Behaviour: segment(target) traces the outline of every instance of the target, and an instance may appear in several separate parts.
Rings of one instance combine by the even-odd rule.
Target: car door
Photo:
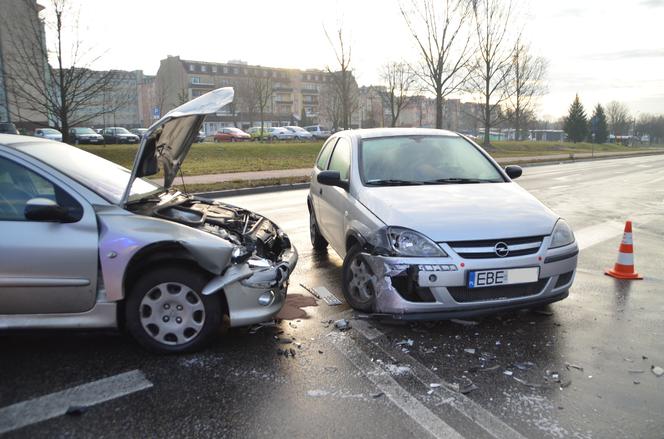
[[[339,254],[345,254],[345,243],[344,222],[345,214],[347,210],[347,201],[348,193],[345,189],[334,186],[321,186],[319,190],[320,195],[319,206],[320,217],[317,217],[321,230],[328,241]],[[349,139],[340,136],[331,155],[327,170],[339,171],[342,181],[349,181],[351,157],[351,145]]]
[[[0,314],[26,314],[77,313],[92,309],[96,299],[98,264],[98,234],[96,217],[92,207],[80,195],[37,168],[18,158],[0,154],[0,259]],[[56,202],[70,214],[69,222],[43,220],[39,221],[26,218],[25,207],[28,201],[36,198],[45,198]]]
[[[311,175],[310,191],[312,207],[317,219],[320,215],[320,198],[322,195],[324,190],[324,186],[317,182],[317,176],[321,171],[326,170],[329,163],[329,160],[335,145],[338,138],[334,137],[325,142],[319,154]],[[319,231],[321,226],[319,223]]]

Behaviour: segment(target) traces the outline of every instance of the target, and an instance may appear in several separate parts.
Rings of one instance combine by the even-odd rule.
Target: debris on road
[[[411,347],[414,345],[414,340],[410,339],[409,339],[396,343],[396,345],[407,345]]]
[[[505,370],[503,373],[508,376],[513,376],[513,372],[509,370]]]
[[[278,337],[276,337],[277,342],[280,344],[289,344],[293,342],[294,341],[290,338]]]
[[[567,370],[571,370],[569,369],[572,368],[576,369],[580,371],[583,371],[584,369],[583,367],[578,365],[567,363],[565,363],[565,366]]]
[[[451,319],[450,322],[451,322],[465,326],[475,326],[479,324],[480,323],[476,321],[457,319]]]
[[[475,390],[478,390],[478,388],[473,382],[461,387],[459,391],[461,393],[465,395]]]
[[[432,388],[437,388],[441,386],[441,384],[439,383],[431,383],[430,386]]]
[[[348,320],[344,319],[340,319],[336,321],[335,320],[334,325],[337,330],[342,331],[342,332],[350,329],[351,328],[350,323]]]
[[[299,285],[306,291],[310,293],[313,296],[318,299],[322,299],[321,298],[316,292],[305,285],[301,283]]]
[[[651,370],[654,375],[658,377],[661,377],[663,374],[664,376],[664,369],[658,366],[653,366],[655,365],[651,366]]]
[[[73,405],[74,406],[69,406],[66,412],[65,413],[66,415],[75,416],[80,416],[86,412],[88,411],[89,407],[85,406]]]
[[[491,367],[481,368],[477,369],[481,372],[486,372],[495,370],[500,368],[501,366],[498,364],[492,366]]]
[[[375,399],[378,398],[379,398],[384,395],[384,392],[376,392],[378,393],[371,394],[371,397]]]
[[[331,306],[335,306],[340,305],[343,303],[337,296],[332,293],[325,287],[320,286],[318,287],[314,287],[313,290],[315,294],[318,298],[323,300],[327,305]]]
[[[539,388],[543,387],[541,384],[533,383],[527,381],[522,379],[515,376],[514,375],[513,379],[521,384],[526,386],[535,388]]]
[[[474,355],[476,351],[474,348],[465,348],[464,351],[465,353],[472,354]]]
[[[520,362],[514,363],[512,365],[520,370],[527,370],[531,368],[536,366],[536,364],[532,362],[528,361],[524,362]]]

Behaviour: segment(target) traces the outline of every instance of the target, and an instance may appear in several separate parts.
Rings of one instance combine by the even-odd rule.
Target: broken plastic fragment
[[[522,379],[517,377],[513,377],[515,381],[519,382],[519,383],[529,387],[538,388],[542,387],[542,385],[540,384],[528,382]]]
[[[460,388],[460,393],[465,394],[466,394],[478,389],[478,388],[474,383],[470,383]]]
[[[382,392],[376,392],[378,393],[371,394],[372,398],[378,398],[384,395],[384,393]]]
[[[464,352],[470,354],[475,354],[476,350],[473,348],[466,348],[465,347]]]
[[[412,347],[414,343],[414,340],[410,339],[409,339],[396,343],[398,345],[407,345]]]
[[[344,319],[341,319],[334,322],[334,327],[340,331],[345,331],[349,329],[350,329],[350,324],[348,320]]]
[[[663,374],[664,376],[664,369],[658,366],[651,366],[651,370],[654,375],[658,377],[661,377]]]
[[[432,388],[437,388],[441,386],[441,384],[439,383],[431,383],[430,386]]]
[[[513,366],[521,370],[527,370],[531,368],[536,366],[536,364],[532,362],[528,361],[525,362],[513,363]]]
[[[582,371],[584,370],[583,367],[574,364],[566,363],[565,364],[565,368],[566,366],[567,370],[571,370],[569,369],[572,368],[576,369],[580,371]]]

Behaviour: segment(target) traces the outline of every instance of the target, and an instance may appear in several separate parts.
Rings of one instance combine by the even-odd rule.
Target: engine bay
[[[129,208],[135,213],[153,216],[193,227],[212,234],[230,242],[235,245],[244,247],[246,257],[256,256],[274,261],[278,260],[282,252],[291,248],[291,244],[287,236],[271,221],[253,212],[237,207],[221,203],[188,196],[179,196],[154,205],[147,204],[134,205]]]

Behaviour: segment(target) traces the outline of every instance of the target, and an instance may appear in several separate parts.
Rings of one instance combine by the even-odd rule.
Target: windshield
[[[73,128],[72,131],[78,134],[96,134],[96,132],[90,128]]]
[[[375,139],[366,139],[361,142],[360,167],[363,183],[367,185],[435,184],[458,183],[502,182],[504,178],[492,163],[488,160],[472,144],[461,138],[448,136],[395,136]]]
[[[47,134],[60,134],[59,132],[53,129],[40,129],[41,132]]]
[[[125,128],[113,128],[112,131],[116,134],[132,134]]]
[[[49,165],[85,186],[113,204],[119,204],[130,177],[131,171],[114,163],[78,148],[63,144],[51,144],[45,145],[37,143],[21,145],[20,150]],[[161,186],[143,179],[135,179],[130,194],[130,199],[140,198],[152,193],[160,191]]]

